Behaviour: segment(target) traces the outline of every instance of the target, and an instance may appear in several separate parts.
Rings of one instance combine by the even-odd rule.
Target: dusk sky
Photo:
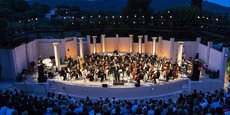
[[[208,1],[219,4],[223,6],[225,6],[230,7],[230,0],[206,0]]]

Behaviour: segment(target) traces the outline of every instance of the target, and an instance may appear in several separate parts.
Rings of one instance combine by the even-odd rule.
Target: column
[[[141,53],[148,53],[148,49],[149,51],[148,46],[148,35],[144,35],[144,52]],[[143,48],[143,43],[142,46]]]
[[[140,35],[139,37],[138,35],[138,40],[139,38],[138,43],[138,52],[141,53],[142,53],[142,37],[144,37]]]
[[[129,37],[130,48],[130,52],[134,51],[133,50],[133,35],[130,34]]]
[[[177,62],[179,67],[180,67],[182,63],[183,49],[184,42],[178,42],[179,47],[178,45],[178,51]]]
[[[155,55],[156,53],[156,43],[157,37],[152,37],[153,42],[152,45],[152,55]]]
[[[101,44],[102,48],[102,51],[104,54],[105,50],[105,35],[101,35],[101,40],[102,46]]]
[[[97,53],[96,46],[96,40],[97,36],[92,36],[93,40],[93,52],[94,54]]]
[[[209,65],[209,61],[210,49],[212,48],[213,42],[208,42],[208,46],[207,44],[208,49],[207,50],[205,63],[208,65]]]
[[[79,44],[80,56],[83,60],[84,57],[83,46],[83,38],[79,38]]]
[[[175,38],[170,38],[170,47],[169,52],[170,50],[169,58],[170,58],[172,63],[174,63],[176,60],[176,54],[174,57],[174,46]]]
[[[228,60],[229,54],[229,48],[227,47],[223,47],[222,52],[222,59],[220,68],[219,73],[219,77],[223,82],[225,78],[225,73],[227,68],[226,68]]]
[[[163,55],[162,52],[163,52],[162,49],[162,36],[159,36],[158,39],[158,50],[159,54],[157,55],[162,56]]]
[[[87,46],[86,47],[87,51],[84,53],[91,54],[92,54],[93,51],[90,49],[91,41],[91,36],[89,35],[86,36],[87,42]]]
[[[61,67],[60,66],[60,61],[58,49],[58,44],[60,43],[53,43],[54,49],[55,63],[57,68]]]

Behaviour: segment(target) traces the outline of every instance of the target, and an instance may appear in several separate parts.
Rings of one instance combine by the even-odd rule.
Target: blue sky
[[[230,0],[207,0],[207,1],[219,4],[223,6],[225,6],[230,7]]]

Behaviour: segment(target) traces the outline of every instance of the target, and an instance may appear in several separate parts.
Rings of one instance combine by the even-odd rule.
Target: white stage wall
[[[65,43],[63,41],[65,40],[59,39],[40,39],[38,43],[38,56],[40,56],[41,55],[43,59],[48,58],[51,56],[54,56],[54,49],[53,44],[54,42],[58,42],[59,43],[58,48],[59,55],[61,59],[61,62],[63,62],[65,57]]]
[[[26,44],[23,44],[13,49],[14,59],[16,69],[15,70],[16,73],[20,73],[23,69],[27,69],[28,67],[28,59],[27,61],[28,57],[27,53],[26,49],[27,51],[26,46]]]
[[[71,37],[63,39],[65,40],[65,56],[68,58],[75,58],[76,59],[78,55],[77,39],[76,37],[75,37]]]
[[[196,49],[197,44],[196,46],[197,42],[195,41],[187,41],[185,42],[184,43],[184,50],[185,58],[188,59],[190,58],[188,57],[195,57],[197,52],[197,47]]]
[[[38,40],[35,40],[30,42],[25,46],[27,46],[27,50],[28,60],[29,63],[33,61],[34,62],[37,64],[38,54],[38,42],[37,44]]]
[[[209,61],[208,68],[209,68],[216,71],[221,69],[221,64],[222,66],[221,62],[222,64],[222,52],[216,50],[212,48],[211,47],[209,57]]]
[[[170,58],[170,41],[164,40],[162,40],[162,45],[161,49],[162,47],[162,53],[161,51],[162,57]]]
[[[118,40],[119,38],[117,46],[119,52],[129,52],[130,50],[130,44],[129,46],[130,42],[130,38],[128,37],[119,37]]]
[[[206,54],[207,56],[208,47],[202,44],[199,44],[198,46],[197,53],[199,53],[199,59],[200,59],[205,62],[206,60],[206,56],[207,58]]]
[[[119,42],[119,38],[118,40],[116,37],[105,37],[105,52],[113,52],[116,48],[118,50],[119,43],[118,45]]]

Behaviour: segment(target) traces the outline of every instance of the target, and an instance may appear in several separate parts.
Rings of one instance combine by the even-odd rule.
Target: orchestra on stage
[[[136,53],[130,53],[120,54],[115,50],[112,54],[106,53],[108,54],[98,54],[86,55],[84,59],[80,58],[76,59],[70,58],[65,57],[65,63],[59,68],[55,69],[55,70],[63,80],[75,80],[84,79],[93,82],[98,81],[102,82],[107,81],[111,81],[115,83],[126,82],[140,83],[140,81],[157,83],[157,79],[163,77],[167,81],[171,80],[176,79],[182,74],[186,75],[191,74],[192,63],[184,58],[183,58],[181,67],[179,67],[177,63],[171,63],[171,59],[163,58],[156,55],[152,55]],[[48,71],[52,69],[55,62],[50,59],[39,59],[39,62],[45,65],[49,69],[46,69],[46,73],[49,73],[48,78],[54,77],[51,72]]]

